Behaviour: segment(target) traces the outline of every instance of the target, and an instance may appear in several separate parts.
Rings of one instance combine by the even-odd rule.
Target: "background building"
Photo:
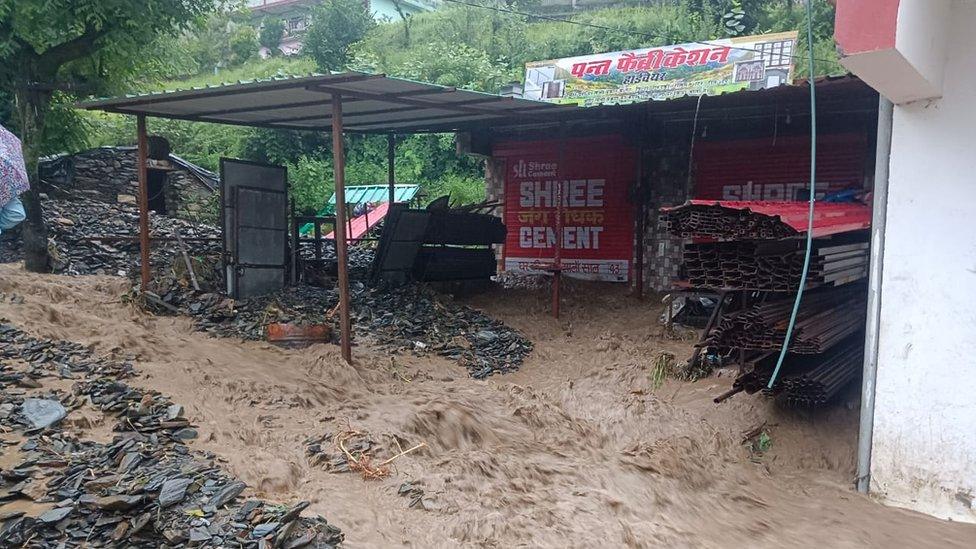
[[[314,6],[321,4],[323,0],[248,0],[248,6],[251,11],[252,19],[256,25],[260,25],[261,21],[269,17],[281,18],[285,24],[285,34],[279,48],[287,55],[296,53],[300,50],[303,36],[309,22],[310,11]],[[424,11],[432,11],[438,7],[440,0],[363,0],[377,21],[391,21],[401,18],[400,12],[407,16]],[[267,56],[266,48],[262,48],[262,56]]]
[[[976,332],[976,243],[970,218],[976,201],[976,159],[970,147],[976,121],[973,101],[976,96],[976,48],[970,36],[976,25],[976,2],[957,0],[837,0],[835,37],[844,57],[841,63],[892,102],[890,159],[886,208],[886,228],[882,231],[883,274],[880,278],[880,307],[877,376],[874,386],[865,383],[865,401],[874,393],[872,450],[870,460],[870,491],[889,503],[956,520],[976,522],[976,362],[968,341]]]

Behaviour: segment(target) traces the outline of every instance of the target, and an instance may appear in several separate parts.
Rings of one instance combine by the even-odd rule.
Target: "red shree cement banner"
[[[494,155],[506,159],[505,194],[505,221],[507,234],[504,252],[505,269],[510,271],[537,272],[553,264],[555,248],[561,237],[561,261],[563,272],[569,276],[594,280],[625,282],[629,280],[633,246],[633,207],[628,198],[636,173],[636,152],[616,135],[603,137],[567,140],[561,153],[559,141],[512,142],[496,145]],[[561,231],[557,235],[556,198],[560,194],[563,202]]]
[[[775,139],[753,139],[726,141],[697,141],[694,148],[695,198],[721,200],[763,201],[806,200],[805,190],[809,188],[810,136],[793,136],[780,136]],[[834,192],[864,188],[867,147],[867,138],[861,134],[820,134],[817,145],[817,198]]]

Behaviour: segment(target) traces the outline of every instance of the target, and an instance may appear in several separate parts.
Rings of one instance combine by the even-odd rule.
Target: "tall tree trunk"
[[[410,31],[410,19],[403,9],[399,0],[393,0],[394,7],[404,24],[404,47],[409,47],[411,42]]]
[[[22,197],[25,207],[26,219],[21,230],[25,260],[25,268],[32,272],[50,272],[51,266],[48,245],[48,231],[44,220],[40,197],[38,170],[38,162],[46,115],[50,106],[52,92],[50,88],[39,84],[40,78],[30,78],[17,86],[16,92],[17,110],[21,132],[21,139],[27,172],[31,183],[30,190]],[[36,71],[27,71],[32,76],[38,75]]]

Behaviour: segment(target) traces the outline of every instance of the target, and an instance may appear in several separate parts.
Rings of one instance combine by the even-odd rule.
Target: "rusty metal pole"
[[[387,134],[387,150],[388,172],[388,179],[389,205],[391,208],[395,201],[395,152],[396,136],[393,134]]]
[[[643,267],[644,257],[645,236],[647,223],[647,211],[645,199],[646,194],[644,182],[645,177],[643,164],[644,160],[644,124],[638,132],[636,179],[635,191],[636,201],[636,222],[635,276],[635,292],[638,300],[642,301],[644,297],[644,271]]]
[[[338,275],[340,315],[341,354],[347,363],[352,363],[351,340],[350,297],[349,293],[346,221],[347,217],[344,182],[345,170],[341,94],[332,94],[332,128],[334,173],[336,204],[336,217],[335,230],[338,267]]]
[[[557,167],[557,176],[555,198],[556,206],[554,262],[552,296],[552,312],[554,318],[559,318],[560,307],[561,263],[561,251],[563,243],[563,194],[562,190],[566,172],[565,167],[565,126],[560,123],[560,137]]]
[[[147,161],[148,150],[145,115],[139,114],[137,118],[137,141],[138,145],[137,156],[137,162],[139,193],[139,226],[141,269],[141,291],[147,292],[150,280],[150,248],[148,202],[148,184]]]

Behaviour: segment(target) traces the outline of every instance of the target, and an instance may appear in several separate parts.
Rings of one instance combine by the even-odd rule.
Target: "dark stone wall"
[[[122,148],[102,147],[41,162],[39,169],[42,182],[55,188],[53,192],[60,190],[75,196],[109,203],[118,202],[135,202],[138,195],[138,180],[136,150],[128,147]],[[195,219],[205,215],[214,193],[199,181],[197,177],[174,163],[172,171],[167,171],[163,190],[168,215],[183,218]]]

